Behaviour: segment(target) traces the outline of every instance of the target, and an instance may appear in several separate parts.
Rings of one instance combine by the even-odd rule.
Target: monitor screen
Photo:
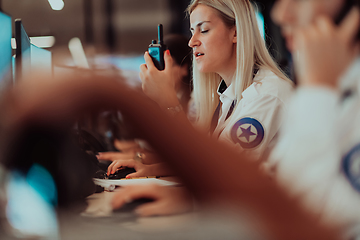
[[[15,29],[16,51],[16,81],[18,81],[23,76],[29,73],[30,72],[31,62],[30,55],[31,51],[30,44],[31,46],[30,40],[24,28],[20,19],[16,19],[15,22]]]
[[[31,52],[31,72],[35,72],[37,71],[41,72],[44,76],[52,77],[52,53],[49,51],[38,47],[32,44],[31,44],[30,48]]]
[[[265,27],[264,18],[263,14],[259,11],[256,11],[256,16],[258,24],[258,25],[260,32],[261,36],[265,39]]]
[[[10,85],[12,82],[12,51],[11,44],[12,30],[12,26],[11,17],[7,15],[2,12],[0,12],[0,51],[1,55],[0,60],[0,89],[2,89],[6,85]]]

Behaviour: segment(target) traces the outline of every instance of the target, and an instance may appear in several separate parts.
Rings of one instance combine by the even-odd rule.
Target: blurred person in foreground
[[[349,240],[360,236],[360,146],[360,83],[359,30],[360,26],[359,1],[335,0],[303,1],[285,0],[277,0],[271,13],[273,18],[280,26],[288,47],[293,55],[299,86],[294,97],[291,102],[286,120],[281,136],[281,140],[272,155],[269,166],[273,169],[276,177],[280,184],[286,187],[293,196],[299,197],[304,205],[319,216],[322,221],[346,225],[345,235]],[[346,7],[350,10],[344,16],[340,16]]]
[[[8,93],[0,103],[1,116],[0,147],[3,151],[12,147],[15,142],[22,139],[22,134],[32,127],[44,128],[53,132],[62,132],[67,128],[71,128],[74,119],[85,112],[102,109],[117,109],[127,116],[134,127],[143,138],[149,142],[163,160],[167,162],[198,201],[200,208],[220,209],[224,207],[230,208],[231,212],[241,215],[245,210],[251,212],[256,220],[252,218],[247,218],[256,229],[262,233],[265,239],[289,240],[304,239],[322,239],[327,240],[338,239],[338,228],[330,228],[320,224],[314,216],[303,211],[295,200],[287,195],[284,191],[259,170],[259,161],[253,161],[251,157],[194,130],[189,122],[181,118],[173,118],[153,104],[143,94],[120,83],[118,79],[103,77],[78,77],[72,78],[68,76],[60,81],[51,81],[35,79],[21,83]],[[6,163],[5,155],[1,155],[1,161]],[[222,164],[218,163],[222,158]]]

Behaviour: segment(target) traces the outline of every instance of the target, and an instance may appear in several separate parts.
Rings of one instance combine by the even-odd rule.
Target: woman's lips
[[[198,52],[194,52],[194,55],[196,59],[198,59],[202,57],[203,55],[204,57],[204,53]]]

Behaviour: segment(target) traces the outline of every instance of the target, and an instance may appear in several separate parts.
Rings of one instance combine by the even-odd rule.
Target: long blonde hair
[[[253,83],[253,79],[254,67],[259,68],[265,68],[270,70],[280,78],[289,81],[285,75],[278,67],[269,53],[265,45],[265,42],[261,36],[253,6],[248,0],[192,0],[187,10],[189,16],[200,3],[216,10],[224,22],[228,27],[232,27],[236,26],[237,37],[236,54],[236,58],[237,64],[234,84],[237,101],[238,104],[241,99],[243,91]],[[212,116],[218,104],[219,100],[217,93],[217,89],[222,77],[215,73],[202,73],[197,70],[196,61],[193,61],[193,96],[197,113],[197,124],[199,128],[208,131],[210,127]]]

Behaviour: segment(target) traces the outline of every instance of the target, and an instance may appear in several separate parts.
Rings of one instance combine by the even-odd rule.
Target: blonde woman
[[[248,0],[193,0],[188,7],[192,37],[189,42],[189,46],[193,49],[193,98],[197,114],[196,127],[209,133],[220,140],[229,143],[241,151],[250,151],[257,158],[267,156],[277,141],[277,133],[282,123],[282,113],[286,108],[286,103],[293,89],[293,85],[281,71],[271,57],[259,30],[253,6]],[[157,70],[147,51],[144,56],[146,63],[140,66],[140,77],[143,83],[143,90],[146,95],[158,103],[160,107],[173,114],[186,116],[178,99],[173,78],[175,70],[171,53],[167,50],[164,57],[166,68],[162,71]],[[166,175],[167,167],[147,166],[133,160],[119,160],[113,162],[109,167],[108,173],[114,172],[121,167],[134,167],[138,173],[132,174],[133,178],[147,175]]]
[[[188,7],[190,18],[192,37],[189,42],[189,46],[193,49],[193,81],[194,89],[193,96],[197,113],[197,127],[210,133],[221,140],[234,144],[241,150],[252,150],[260,157],[275,141],[275,137],[281,124],[281,113],[286,107],[286,101],[292,90],[292,84],[281,71],[271,57],[260,34],[253,6],[248,0],[193,0]],[[146,64],[142,65],[140,76],[143,82],[143,91],[163,108],[173,112],[178,112],[181,108],[171,81],[171,67],[160,72],[155,68],[147,52],[145,56]],[[169,51],[165,56],[167,67],[171,62]]]
[[[276,136],[281,123],[281,116],[286,107],[286,102],[290,95],[293,88],[292,84],[279,69],[269,54],[259,31],[255,14],[252,4],[247,0],[193,0],[188,7],[192,37],[189,42],[189,46],[193,49],[193,70],[194,100],[197,113],[197,120],[195,124],[198,128],[221,140],[229,143],[241,151],[251,150],[257,159],[273,147],[276,142]],[[137,210],[140,215],[172,214],[191,209],[191,201],[186,201],[189,197],[185,189],[164,187],[149,188],[140,186],[135,188],[124,189],[116,195],[113,201],[113,205],[116,209],[130,199],[149,197],[156,199],[154,203],[146,204]],[[142,65],[140,76],[143,82],[143,90],[145,94],[159,104],[161,108],[180,117],[185,115],[182,111],[171,79],[172,73],[172,64],[171,53],[165,52],[165,70],[159,72],[155,67],[147,51],[145,57],[146,64]],[[147,167],[142,166],[139,171]]]

